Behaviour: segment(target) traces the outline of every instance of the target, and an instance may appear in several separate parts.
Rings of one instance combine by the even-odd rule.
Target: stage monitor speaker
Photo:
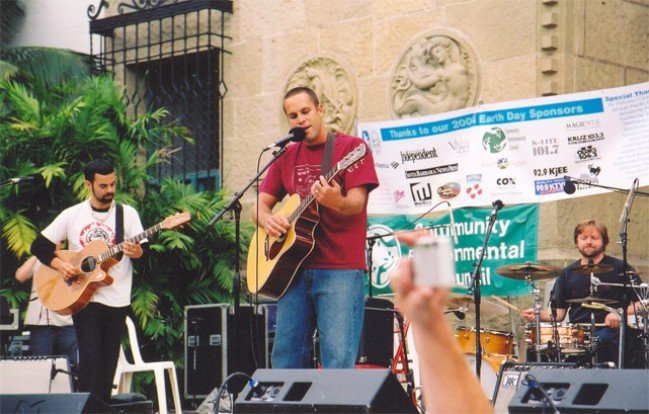
[[[384,298],[366,297],[363,328],[359,348],[357,360],[357,364],[363,364],[390,367],[394,353],[394,304],[390,301]]]
[[[259,369],[252,376],[259,384],[255,391],[247,384],[234,404],[234,412],[239,413],[418,413],[400,383],[389,369],[323,369]]]
[[[265,367],[267,363],[267,355],[266,348],[267,340],[265,308],[242,304],[237,315],[233,315],[234,308],[228,304],[191,305],[185,307],[184,328],[185,328],[184,371],[184,395],[186,399],[204,399],[215,387],[219,387],[228,375],[236,371],[241,371],[251,375],[258,367]],[[231,383],[232,389],[243,388],[243,380],[237,379]]]
[[[0,360],[0,394],[39,393],[69,393],[73,391],[73,385],[68,358],[65,356],[32,356],[28,357],[17,357]]]
[[[34,413],[63,414],[96,413],[107,413],[114,412],[109,407],[90,393],[71,393],[67,394],[0,394],[0,412],[5,414],[14,413]]]
[[[561,413],[649,413],[649,379],[647,370],[633,369],[571,369],[567,370],[535,367],[529,370],[529,374],[535,378]],[[522,384],[517,390],[509,405],[509,413],[537,413],[548,412],[548,406],[538,391]]]

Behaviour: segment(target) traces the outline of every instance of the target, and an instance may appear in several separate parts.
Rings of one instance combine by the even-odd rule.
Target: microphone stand
[[[232,291],[234,303],[234,312],[235,324],[237,324],[237,319],[239,314],[241,281],[240,272],[240,257],[241,252],[240,243],[240,215],[242,208],[240,200],[243,195],[259,178],[270,166],[274,162],[286,151],[285,145],[273,153],[273,157],[269,161],[240,191],[236,192],[230,202],[209,221],[208,226],[211,226],[219,220],[228,211],[233,210],[235,219],[235,270],[233,280],[233,286]]]
[[[469,292],[473,291],[475,307],[475,354],[475,366],[477,378],[480,378],[482,358],[482,351],[480,333],[480,303],[481,299],[480,284],[480,268],[484,259],[485,254],[488,243],[497,215],[498,209],[494,204],[494,210],[492,211],[486,231],[484,241],[479,258],[474,264],[473,272],[471,276],[472,280],[471,284],[468,289]]]
[[[619,369],[623,369],[625,360],[625,334],[627,326],[628,308],[630,300],[627,293],[627,289],[630,282],[627,253],[628,232],[627,231],[629,219],[634,197],[638,193],[637,189],[639,186],[639,180],[636,178],[633,182],[632,187],[629,192],[629,196],[623,208],[621,219],[621,227],[620,234],[623,262],[623,287],[621,300],[622,312],[620,326],[619,353]]]
[[[568,176],[564,176],[565,179],[578,184],[586,185],[594,187],[606,189],[621,193],[628,194],[630,189],[625,189],[617,187],[608,186],[591,182],[587,180],[584,180]],[[649,197],[649,193],[641,191],[634,191],[635,194],[647,197]]]

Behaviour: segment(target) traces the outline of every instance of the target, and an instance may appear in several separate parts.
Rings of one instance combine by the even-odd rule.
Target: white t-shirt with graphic
[[[107,212],[94,212],[88,200],[68,208],[58,215],[50,225],[42,231],[43,236],[55,244],[61,241],[68,240],[68,250],[80,251],[94,240],[103,240],[107,245],[106,249],[116,244],[115,202]],[[112,285],[99,287],[94,294],[91,301],[114,307],[128,306],[131,301],[131,296],[133,265],[130,258],[124,255],[119,262],[109,268],[108,273],[114,280]],[[140,218],[135,209],[127,205],[123,205],[124,219],[124,240],[134,237],[144,231]]]

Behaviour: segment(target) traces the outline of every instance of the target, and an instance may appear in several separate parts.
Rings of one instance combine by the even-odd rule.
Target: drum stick
[[[489,299],[493,299],[497,301],[515,311],[520,312],[520,309],[506,301],[498,297],[494,296],[489,298]]]

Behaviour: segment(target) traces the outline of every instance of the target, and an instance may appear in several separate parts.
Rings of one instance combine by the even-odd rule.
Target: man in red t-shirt
[[[328,183],[321,171],[325,144],[328,139],[335,139],[330,168],[356,147],[366,144],[359,138],[343,134],[327,134],[324,122],[324,107],[310,88],[298,87],[287,92],[284,98],[284,110],[292,128],[299,127],[305,130],[305,140],[288,146],[286,151],[270,168],[259,189],[258,205],[254,210],[253,219],[269,236],[277,237],[287,232],[291,225],[285,216],[272,214],[272,208],[287,195],[299,194],[302,200],[311,193],[319,206],[320,220],[314,232],[315,247],[302,264],[286,292],[278,301],[278,316],[271,363],[274,368],[308,368],[312,357],[314,328],[318,329],[322,365],[326,368],[353,368],[356,359],[364,314],[364,281],[366,269],[365,245],[368,193],[379,185],[373,159],[368,147],[366,156],[340,173]]]

